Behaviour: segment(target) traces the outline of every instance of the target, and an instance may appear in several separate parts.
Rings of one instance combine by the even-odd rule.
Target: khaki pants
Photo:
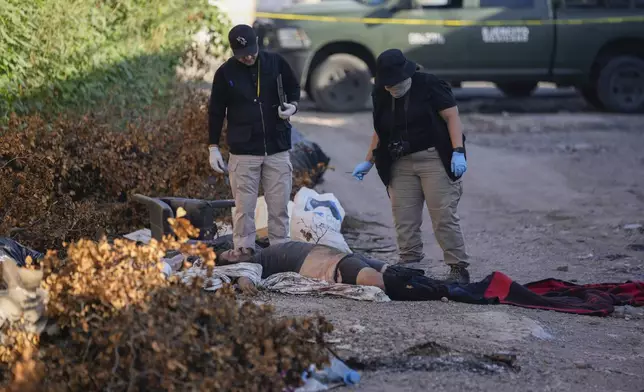
[[[449,178],[435,149],[431,148],[406,156],[395,162],[392,168],[392,177],[389,190],[401,262],[418,261],[424,257],[421,230],[424,203],[427,204],[436,240],[444,252],[444,262],[449,265],[464,262],[468,259],[457,213],[457,208],[462,192],[462,180],[453,181]]]
[[[289,229],[288,204],[292,187],[292,166],[288,151],[267,156],[241,155],[230,154],[229,163],[230,183],[236,206],[236,210],[233,219],[233,240],[235,248],[254,248],[256,235],[255,222],[255,210],[259,191],[260,181],[263,187],[268,213],[268,226],[269,242],[273,244],[287,241],[289,237]]]

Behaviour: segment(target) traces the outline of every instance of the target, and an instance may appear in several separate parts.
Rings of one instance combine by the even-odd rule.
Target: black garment
[[[357,277],[360,271],[365,268],[372,268],[379,272],[386,263],[376,260],[371,259],[359,254],[350,254],[340,260],[336,267],[334,275],[334,279],[337,283],[339,275],[342,277],[342,283],[357,285]]]
[[[0,257],[7,256],[13,260],[20,267],[26,267],[26,258],[30,255],[35,265],[40,265],[41,258],[44,258],[44,254],[25,246],[10,238],[6,237],[0,237]]]
[[[383,183],[388,186],[391,178],[390,171],[394,162],[390,154],[389,147],[390,141],[397,140],[399,135],[408,141],[410,148],[407,153],[412,153],[432,147],[436,147],[447,174],[453,181],[458,178],[451,172],[451,161],[453,149],[446,121],[439,115],[440,111],[457,105],[449,84],[433,75],[425,72],[416,72],[412,77],[411,87],[405,96],[395,100],[396,113],[392,113],[392,96],[384,88],[375,87],[372,95],[374,128],[379,138],[379,143],[374,151],[375,163],[379,175]],[[404,129],[404,116],[404,100],[408,98],[407,123],[407,133]],[[465,148],[465,138],[463,134],[463,145]]]
[[[390,141],[404,141],[408,142],[408,147],[403,155],[407,155],[434,147],[433,131],[427,128],[431,117],[427,109],[423,107],[423,101],[414,103],[411,90],[405,96],[398,98],[390,97],[391,110],[385,111],[380,115],[380,120],[384,127],[385,131],[389,130],[388,135]]]
[[[279,100],[277,85],[277,77],[281,73],[287,102],[299,101],[300,95],[300,86],[291,68],[280,54],[260,51],[256,63],[250,67],[233,58],[228,59],[216,72],[213,81],[209,109],[209,144],[219,144],[224,118],[227,117],[227,141],[231,153],[241,155],[269,155],[289,150],[291,146],[291,124],[279,118],[278,113]],[[258,99],[257,92],[258,67],[260,86]]]
[[[383,275],[383,279],[385,287],[385,292],[393,301],[428,301],[439,300],[443,297],[448,297],[449,293],[448,285],[443,281],[433,279],[425,276],[423,270],[410,269],[398,266],[387,267]]]
[[[274,274],[285,272],[294,272],[299,273],[300,269],[311,250],[315,247],[315,243],[309,243],[297,241],[291,241],[280,244],[276,244],[263,249],[254,255],[252,261],[254,263],[258,263],[262,265],[262,280]]]

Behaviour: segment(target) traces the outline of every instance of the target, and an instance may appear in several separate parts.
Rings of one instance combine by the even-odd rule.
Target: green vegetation
[[[159,101],[170,93],[175,77],[175,70],[193,35],[204,28],[212,34],[210,53],[214,55],[223,54],[229,49],[222,38],[230,26],[227,18],[206,0],[13,0],[0,0],[0,100],[0,122],[5,122],[12,111],[20,115],[36,111],[42,115],[55,114],[70,109],[81,113],[94,108],[107,108],[114,113],[139,115],[141,108]]]

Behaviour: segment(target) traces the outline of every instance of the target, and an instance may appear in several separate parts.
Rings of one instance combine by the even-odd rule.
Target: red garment
[[[578,285],[573,283],[551,278],[522,285],[513,281],[507,276],[499,272],[494,272],[481,282],[462,287],[473,294],[477,291],[484,289],[483,298],[488,302],[506,304],[524,307],[587,315],[606,316],[614,311],[614,306],[644,306],[644,282],[606,283]],[[472,286],[477,286],[474,291]]]

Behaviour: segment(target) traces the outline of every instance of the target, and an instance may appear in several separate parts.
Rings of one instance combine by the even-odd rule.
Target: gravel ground
[[[644,196],[644,116],[607,115],[590,111],[578,96],[548,90],[523,101],[496,98],[495,94],[456,90],[468,139],[469,159],[460,211],[467,247],[472,258],[471,273],[474,282],[498,270],[523,283],[551,277],[583,283],[644,280],[644,228]],[[507,391],[644,391],[644,309],[622,308],[607,318],[579,316],[500,305],[478,306],[448,302],[394,302],[377,304],[332,298],[262,294],[259,299],[273,304],[280,315],[324,314],[337,327],[329,342],[364,375],[357,390],[372,391]],[[334,170],[328,172],[318,191],[335,193],[347,211],[345,235],[353,250],[369,252],[385,260],[395,260],[395,238],[387,195],[374,170],[359,184],[348,173],[364,156],[372,130],[370,112],[342,115],[303,110],[292,121],[305,136],[319,143],[331,159]],[[439,277],[447,272],[425,211],[424,235],[427,257],[420,267]]]

